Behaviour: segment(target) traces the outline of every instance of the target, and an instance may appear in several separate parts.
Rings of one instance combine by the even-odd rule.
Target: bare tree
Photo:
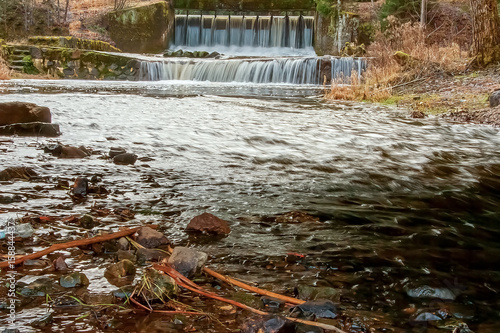
[[[500,61],[500,21],[498,11],[497,0],[470,0],[470,4],[472,16],[473,36],[472,54],[475,58],[475,65],[480,66],[486,66],[494,62]]]
[[[421,5],[420,23],[422,27],[422,28],[426,28],[425,27],[427,23],[427,0],[422,0]]]

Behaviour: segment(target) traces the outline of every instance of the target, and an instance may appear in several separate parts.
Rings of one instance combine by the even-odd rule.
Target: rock
[[[193,52],[187,51],[185,51],[182,56],[184,57],[193,58],[194,56]]]
[[[88,184],[89,182],[87,178],[83,177],[77,177],[74,184],[72,189],[72,193],[73,195],[83,197],[81,196],[86,196],[88,192]]]
[[[113,158],[113,162],[116,164],[121,165],[133,165],[137,160],[137,155],[129,153],[124,153],[117,155]]]
[[[46,313],[46,314],[37,319],[34,320],[29,324],[33,327],[40,328],[45,327],[52,323],[53,319],[53,317],[52,313]]]
[[[33,177],[38,176],[37,174],[32,168],[28,167],[10,167],[0,172],[0,181],[8,181],[14,179],[23,179],[28,180]]]
[[[320,301],[309,301],[305,303],[295,306],[290,309],[290,316],[297,318],[305,318],[309,319],[320,318],[329,318],[333,319],[337,317],[337,309],[335,305],[331,301],[327,300],[322,300]]]
[[[310,215],[304,212],[298,211],[291,211],[293,212],[289,212],[282,214],[278,215],[276,218],[276,222],[281,223],[303,223],[320,222],[319,218]]]
[[[284,308],[285,302],[281,300],[266,296],[262,296],[264,297],[261,297],[261,301],[266,312],[278,312],[282,310]]]
[[[97,225],[94,220],[92,216],[85,214],[87,215],[85,215],[79,219],[79,226],[85,229],[91,229],[95,227]]]
[[[87,277],[84,273],[80,273],[76,272],[68,275],[62,276],[60,279],[60,285],[65,288],[71,288],[79,286],[87,286],[89,285],[89,281]]]
[[[132,294],[135,288],[136,287],[132,286],[128,285],[130,286],[124,286],[118,289],[113,291],[112,294],[113,296],[121,299],[125,299],[129,298]]]
[[[129,250],[130,246],[130,243],[124,236],[117,241],[118,248],[121,250]]]
[[[168,263],[174,267],[178,271],[183,275],[189,278],[193,277],[195,275],[200,273],[204,266],[208,258],[207,254],[190,248],[178,246],[174,248],[173,252],[168,261]]]
[[[492,108],[497,106],[500,105],[500,90],[497,90],[492,93],[489,98],[489,104]]]
[[[83,158],[87,157],[91,155],[89,151],[84,147],[79,147],[79,148],[71,146],[56,145],[55,147],[50,147],[46,146],[44,150],[45,152],[49,152],[50,153],[54,156],[60,158],[65,158],[69,159],[78,158]]]
[[[34,234],[34,230],[31,224],[29,223],[23,223],[21,224],[16,224],[15,229],[16,227],[16,230],[15,235],[18,237],[25,238],[29,238]]]
[[[21,287],[19,282],[18,285],[21,289],[20,294],[24,296],[44,296],[52,292],[54,288],[52,278],[43,277],[36,280],[25,286]]]
[[[206,56],[206,58],[215,58],[220,56],[220,53],[219,53],[215,51],[211,53]]]
[[[119,147],[112,147],[109,152],[108,154],[110,158],[114,158],[116,156],[121,154],[125,154],[126,152],[127,151],[123,148]]]
[[[204,233],[213,234],[228,235],[231,231],[227,221],[221,219],[209,213],[204,213],[200,215],[193,218],[186,227],[186,231],[192,231]]]
[[[407,293],[408,296],[414,298],[430,298],[442,300],[454,300],[458,296],[454,292],[449,289],[445,288],[434,288],[427,285],[422,286],[408,290]]]
[[[339,297],[339,293],[336,289],[329,287],[315,287],[307,285],[298,285],[295,289],[295,294],[297,298],[304,300],[310,301],[322,299],[335,300]]]
[[[125,250],[121,250],[121,249],[117,251],[116,256],[118,260],[121,260],[126,259],[132,262],[136,262],[137,260],[137,258],[132,251]]]
[[[425,114],[423,112],[419,111],[413,111],[410,115],[411,118],[422,119],[420,118],[425,118]]]
[[[181,57],[183,56],[183,52],[182,50],[178,50],[172,53],[173,58],[174,57]]]
[[[119,262],[111,265],[105,270],[105,275],[106,277],[117,278],[121,278],[127,276],[134,276],[136,272],[136,268],[132,261],[131,261],[127,259],[124,259]]]
[[[68,268],[67,264],[66,264],[63,256],[61,256],[59,257],[53,261],[53,264],[54,270],[59,271],[64,271],[68,269]]]
[[[174,280],[169,276],[151,268],[147,268],[144,272],[143,276],[141,280],[139,288],[142,288],[142,295],[148,302],[153,300],[162,299],[167,300],[178,294],[178,287]]]
[[[136,242],[143,246],[147,248],[156,248],[162,245],[167,245],[171,243],[164,234],[148,227],[141,227],[137,232]]]
[[[0,126],[23,123],[31,123],[36,122],[47,123],[51,123],[51,113],[49,108],[37,105],[32,103],[20,102],[8,102],[6,103],[0,103]]]
[[[255,319],[249,320],[245,322],[241,331],[243,333],[281,333],[294,332],[293,325],[292,323],[288,323],[284,318],[271,316],[268,316]]]
[[[32,122],[30,123],[24,123],[0,126],[0,135],[11,136],[15,135],[22,136],[50,137],[56,137],[61,135],[59,125],[55,124],[36,122]]]
[[[413,316],[411,320],[415,322],[423,322],[436,321],[440,321],[444,319],[440,316],[434,313],[430,312],[422,312],[418,314],[414,316]]]
[[[159,261],[167,257],[167,255],[165,252],[155,249],[147,249],[141,248],[137,250],[136,254],[137,258],[137,262],[142,265],[143,265],[148,261]]]

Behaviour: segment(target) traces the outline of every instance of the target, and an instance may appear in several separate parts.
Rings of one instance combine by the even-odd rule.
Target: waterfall
[[[331,57],[331,79],[335,79],[345,83],[349,83],[352,72],[356,71],[358,75],[358,79],[361,80],[361,73],[365,70],[367,66],[365,58],[341,57]]]
[[[139,79],[147,81],[168,80],[187,80],[221,82],[277,83],[302,84],[320,84],[320,70],[321,58],[313,57],[311,58],[239,59],[207,60],[195,60],[171,59],[160,61],[142,61],[139,70]]]
[[[174,48],[178,48],[198,46],[216,46],[261,47],[268,48],[285,47],[297,49],[312,48],[314,25],[314,17],[310,16],[251,16],[229,15],[175,15],[175,37]]]
[[[352,71],[356,71],[361,79],[361,74],[366,68],[366,60],[362,58],[342,57],[290,57],[268,58],[259,58],[207,59],[197,59],[171,58],[159,60],[155,58],[146,58],[141,61],[138,76],[139,80],[148,81],[173,80],[185,80],[219,82],[276,83],[299,84],[310,84],[317,85],[323,83],[323,77],[326,76],[327,82],[331,82],[332,78],[345,83],[349,83]]]

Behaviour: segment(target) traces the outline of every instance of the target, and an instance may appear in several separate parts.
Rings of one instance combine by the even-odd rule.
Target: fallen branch
[[[272,292],[251,286],[239,281],[226,276],[220,274],[206,267],[205,266],[204,272],[218,279],[228,283],[258,294],[282,300],[288,303],[299,305],[305,303],[305,301],[298,299],[282,295]]]
[[[269,313],[253,308],[241,303],[228,299],[219,296],[212,292],[207,291],[190,280],[182,275],[168,264],[164,266],[163,265],[153,264],[153,268],[163,272],[167,274],[175,280],[178,285],[194,292],[210,298],[216,299],[252,312],[261,315],[269,315]],[[308,325],[322,328],[326,330],[330,330],[339,333],[347,333],[341,330],[334,326],[317,322],[299,319],[297,318],[285,317],[285,319],[290,321],[304,324]]]
[[[44,250],[24,256],[15,260],[13,263],[8,261],[0,262],[0,268],[5,268],[12,264],[18,265],[24,262],[24,261],[36,259],[56,251],[65,249],[69,248],[83,246],[103,242],[122,237],[134,234],[138,230],[142,227],[137,227],[135,228],[127,229],[114,233],[95,237],[86,239],[76,240],[64,243],[55,244]],[[144,227],[149,227],[155,229],[158,227],[155,225],[145,225]]]

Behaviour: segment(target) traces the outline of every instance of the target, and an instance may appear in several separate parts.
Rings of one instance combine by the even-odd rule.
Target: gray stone
[[[490,95],[489,100],[490,107],[495,107],[499,105],[500,105],[500,90],[496,90],[498,91],[495,91]]]
[[[449,289],[445,288],[434,288],[427,285],[424,285],[419,287],[411,289],[407,291],[407,295],[413,298],[430,298],[442,300],[454,300],[458,296],[454,292]]]
[[[126,150],[124,148],[120,147],[112,147],[109,152],[108,154],[110,158],[114,158],[116,156],[121,154],[125,154],[126,152]]]
[[[76,272],[68,275],[62,276],[60,279],[60,285],[65,288],[71,288],[79,286],[87,286],[89,285],[89,281],[85,274]]]
[[[125,250],[125,251],[129,249],[130,248],[130,244],[128,240],[124,237],[122,237],[117,241],[118,247],[121,250]]]
[[[123,165],[131,165],[135,163],[137,159],[137,155],[129,153],[124,153],[122,154],[117,155],[113,158],[113,162],[116,164]]]
[[[208,254],[189,248],[179,246],[174,248],[173,252],[168,261],[175,269],[185,276],[189,278],[201,272],[208,258]]]
[[[132,261],[131,261],[127,259],[124,259],[119,262],[111,265],[106,269],[105,274],[106,277],[117,278],[121,278],[127,276],[134,276],[136,272],[136,268]]]
[[[29,123],[21,123],[3,126],[0,126],[0,135],[10,136],[14,135],[23,136],[50,137],[56,137],[61,135],[59,125],[55,124],[38,122],[33,122]]]
[[[159,261],[168,256],[165,252],[155,249],[151,249],[141,248],[137,250],[136,254],[137,258],[137,262],[142,265],[146,264],[146,262],[151,261]]]
[[[53,290],[54,288],[52,279],[46,277],[42,277],[21,288],[20,294],[24,296],[45,296],[46,294],[50,294]],[[18,286],[21,287],[19,283],[18,282]]]
[[[45,327],[51,324],[53,320],[53,316],[52,313],[46,313],[46,314],[37,319],[34,320],[29,324],[33,327],[40,328]]]
[[[137,258],[132,251],[125,250],[121,250],[121,249],[117,251],[116,255],[118,260],[128,259],[129,260],[132,262],[136,262],[137,260]]]
[[[170,244],[170,242],[165,235],[159,232],[148,227],[141,227],[137,233],[136,242],[143,246],[147,248],[156,248],[162,245],[166,245]]]

